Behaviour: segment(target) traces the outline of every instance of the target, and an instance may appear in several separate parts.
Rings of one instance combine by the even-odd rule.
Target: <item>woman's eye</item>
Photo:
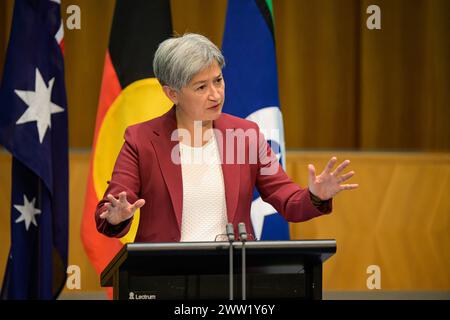
[[[197,90],[201,90],[205,89],[206,86],[204,85],[201,86],[197,88]]]

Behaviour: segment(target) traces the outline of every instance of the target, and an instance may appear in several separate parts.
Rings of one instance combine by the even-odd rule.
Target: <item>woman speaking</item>
[[[301,188],[288,177],[255,123],[221,112],[225,99],[225,81],[222,75],[225,60],[219,49],[206,37],[196,34],[186,34],[163,41],[156,51],[153,63],[154,71],[166,95],[173,103],[173,107],[165,114],[157,118],[128,127],[125,133],[125,141],[117,159],[105,196],[98,204],[95,216],[98,231],[110,237],[122,237],[128,232],[135,212],[140,207],[140,219],[135,242],[213,241],[225,232],[226,224],[231,223],[236,227],[241,221],[246,224],[252,235],[250,211],[255,186],[258,190],[263,200],[271,204],[288,222],[300,222],[331,212],[333,197],[341,191],[357,188],[358,184],[341,184],[354,175],[353,171],[341,174],[350,163],[347,159],[334,169],[337,160],[334,156],[318,176],[313,165],[308,165],[309,175],[308,188]]]

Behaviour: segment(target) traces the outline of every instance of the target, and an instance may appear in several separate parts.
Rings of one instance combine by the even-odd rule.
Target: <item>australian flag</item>
[[[225,112],[256,122],[280,160],[281,164],[284,165],[284,137],[282,116],[279,103],[277,72],[273,23],[272,4],[271,0],[229,0],[227,10],[225,29],[222,48],[227,63],[223,73],[226,84],[227,96],[224,107]],[[289,225],[284,219],[270,204],[263,202],[257,191],[255,191],[251,211],[252,224],[257,239],[266,240],[284,240],[289,239]]]
[[[53,299],[57,297],[65,284],[68,254],[68,127],[62,46],[63,30],[60,14],[60,0],[16,0],[3,77],[0,89],[0,142],[12,155],[11,232],[11,247],[1,291],[1,299]]]

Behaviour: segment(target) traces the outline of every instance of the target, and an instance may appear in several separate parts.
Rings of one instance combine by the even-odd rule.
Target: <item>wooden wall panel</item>
[[[65,63],[69,121],[69,145],[73,148],[85,148],[91,146],[95,127],[96,116],[106,51],[109,41],[109,36],[115,2],[110,0],[62,0],[62,6],[63,18],[68,5],[79,5],[81,12],[81,30],[66,30],[64,39],[65,47]]]
[[[407,3],[403,1],[379,1],[378,5],[382,8],[382,29],[374,31],[361,27],[361,81],[360,85],[361,95],[360,108],[361,148],[365,149],[428,150],[449,150],[450,142],[450,131],[442,130],[450,117],[450,90],[448,89],[450,81],[450,42],[448,32],[450,28],[450,2],[437,0],[435,1],[416,1]],[[373,2],[366,0],[362,2],[362,7],[366,7]]]
[[[291,224],[291,237],[297,239],[333,238],[337,240],[337,254],[325,263],[324,280],[326,290],[343,290],[362,291],[367,290],[366,281],[369,275],[365,273],[368,266],[377,264],[381,269],[381,285],[383,290],[393,290],[448,291],[450,286],[450,199],[447,194],[450,189],[450,154],[378,153],[314,153],[292,152],[288,156],[289,164],[288,171],[295,181],[303,185],[307,182],[307,163],[317,163],[322,168],[332,155],[337,155],[339,160],[350,159],[352,170],[356,171],[355,177],[349,180],[361,184],[359,189],[339,194],[334,200],[334,210],[331,215],[320,217],[304,223]]]
[[[328,146],[335,148],[357,148],[356,108],[357,90],[356,83],[358,72],[358,29],[359,13],[354,0],[333,1],[325,0],[315,1],[301,0],[299,1],[274,1],[275,27],[279,76],[280,104],[284,115],[286,144],[288,148],[322,148]]]
[[[10,241],[10,216],[11,208],[10,210],[11,196],[11,156],[5,153],[0,151],[0,222],[0,278],[2,283],[3,277],[6,265],[7,257],[9,253]]]
[[[171,8],[173,29],[176,34],[183,34],[187,32],[199,33],[206,36],[220,48],[222,43],[223,32],[225,23],[227,0],[221,0],[208,1],[202,0],[192,0],[188,1],[182,0],[171,0]]]
[[[11,25],[14,1],[15,0],[5,0],[0,2],[0,75],[4,74],[3,73],[3,66],[4,68],[3,62],[5,58],[7,48],[10,29]],[[1,84],[1,79],[0,82]]]

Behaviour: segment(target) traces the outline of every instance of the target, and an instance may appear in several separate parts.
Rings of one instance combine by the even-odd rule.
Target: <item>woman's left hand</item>
[[[349,159],[344,161],[332,172],[331,171],[333,168],[337,161],[337,157],[332,157],[323,171],[320,175],[316,176],[315,167],[311,164],[308,165],[309,175],[309,189],[311,193],[318,197],[322,200],[327,200],[332,198],[338,193],[343,190],[351,190],[356,188],[360,185],[356,184],[340,184],[343,182],[351,178],[355,173],[354,170],[342,175],[339,175],[350,163]]]

